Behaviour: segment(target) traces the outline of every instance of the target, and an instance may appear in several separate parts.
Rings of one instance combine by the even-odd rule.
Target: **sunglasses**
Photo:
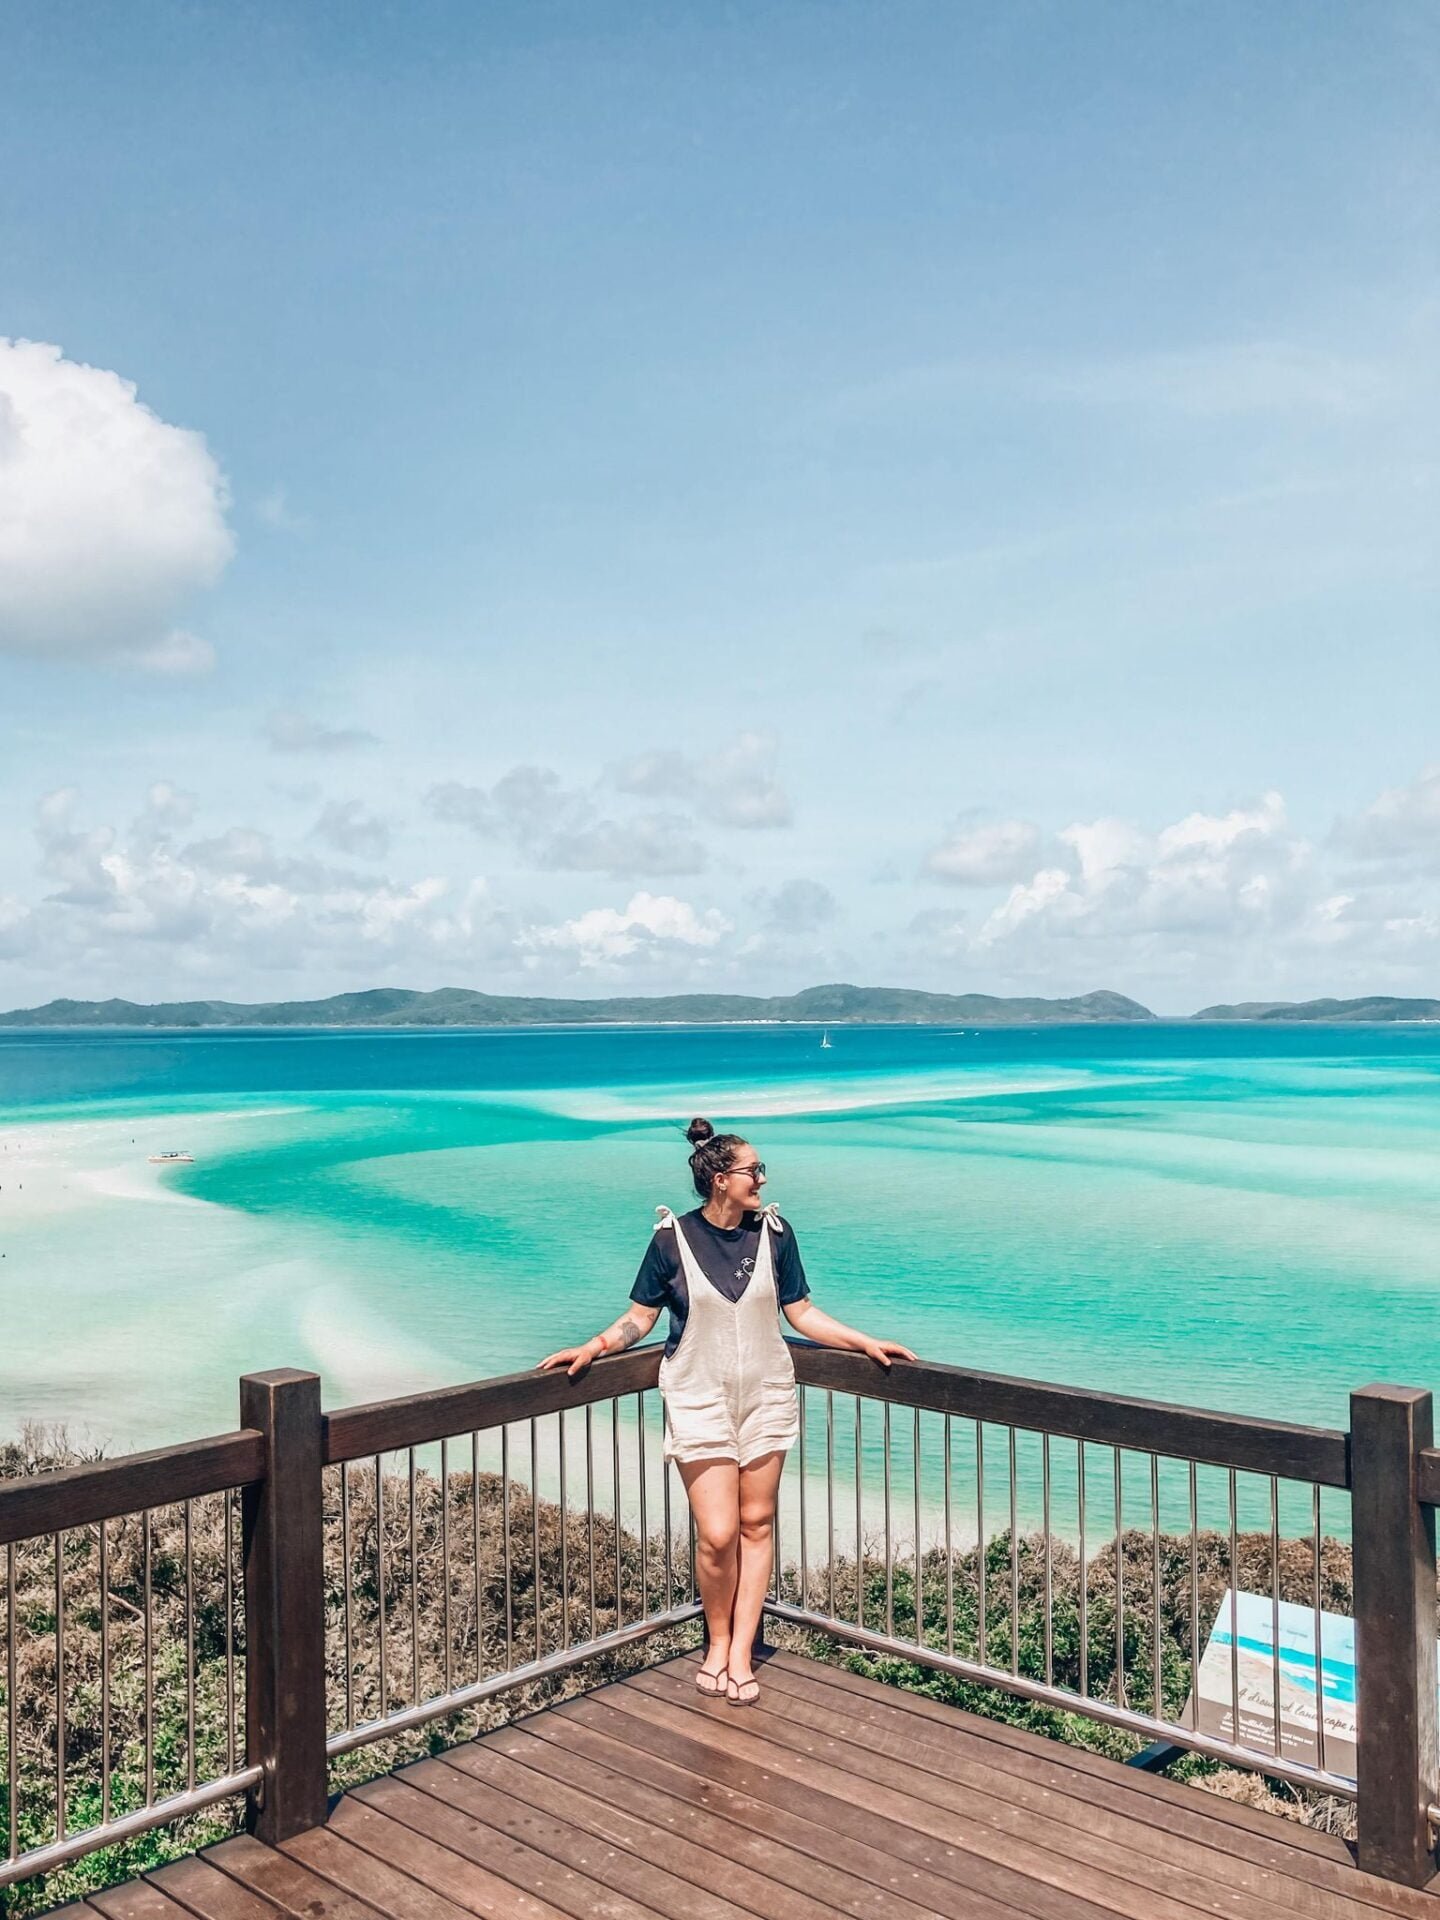
[[[758,1161],[746,1166],[728,1168],[725,1178],[737,1175],[749,1177],[763,1177],[766,1173],[765,1163]]]

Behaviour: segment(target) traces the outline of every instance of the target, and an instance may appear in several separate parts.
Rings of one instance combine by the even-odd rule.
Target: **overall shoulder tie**
[[[762,1221],[766,1223],[778,1234],[785,1232],[785,1225],[780,1215],[777,1203],[768,1203],[761,1211]]]
[[[674,1230],[677,1225],[676,1217],[670,1207],[662,1204],[656,1207],[657,1222],[656,1231],[669,1230]]]

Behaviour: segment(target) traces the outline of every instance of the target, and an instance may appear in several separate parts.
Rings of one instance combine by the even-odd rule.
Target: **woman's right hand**
[[[557,1370],[563,1366],[572,1378],[586,1371],[603,1350],[598,1340],[592,1339],[580,1347],[574,1347],[561,1350],[548,1356],[539,1363],[537,1370]]]

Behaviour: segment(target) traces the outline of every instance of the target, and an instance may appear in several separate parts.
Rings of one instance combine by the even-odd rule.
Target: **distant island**
[[[835,983],[780,997],[710,994],[577,1000],[497,996],[456,988],[425,992],[385,987],[309,1001],[255,1004],[203,1001],[142,1005],[118,999],[95,1002],[57,999],[41,1007],[0,1014],[0,1027],[163,1028],[167,1029],[329,1027],[496,1027],[610,1024],[698,1024],[767,1023],[1017,1025],[1151,1021],[1156,1016],[1135,1001],[1115,992],[1097,991],[1073,999],[999,998],[981,994],[945,995],[905,989],[870,988]]]
[[[378,988],[315,1000],[252,1004],[204,1000],[143,1005],[120,999],[97,1001],[56,999],[43,1006],[0,1013],[0,1028],[149,1028],[153,1029],[526,1027],[635,1024],[662,1025],[777,1024],[1010,1026],[1155,1022],[1159,1016],[1130,997],[1105,989],[1069,998],[999,997],[976,993],[950,995],[909,989],[830,984],[775,998],[721,993],[586,1000],[490,995],[461,987],[426,992],[397,988]],[[1440,1021],[1440,1000],[1372,996],[1347,1000],[1327,998],[1302,1002],[1254,1001],[1209,1006],[1188,1017],[1196,1022],[1323,1023],[1353,1024]]]
[[[1324,998],[1300,1002],[1257,1001],[1207,1007],[1190,1017],[1197,1021],[1239,1021],[1277,1023],[1304,1022],[1358,1024],[1440,1021],[1440,1000],[1376,996],[1344,1000]]]

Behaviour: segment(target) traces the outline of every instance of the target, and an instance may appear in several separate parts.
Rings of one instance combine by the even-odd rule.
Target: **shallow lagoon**
[[[604,1029],[468,1033],[8,1034],[0,1038],[0,1401],[6,1430],[37,1417],[120,1447],[186,1437],[232,1423],[238,1372],[285,1363],[318,1368],[331,1404],[515,1368],[610,1319],[623,1302],[658,1202],[686,1203],[683,1119],[701,1110],[753,1137],[772,1169],[770,1192],[794,1222],[816,1296],[831,1310],[942,1360],[1256,1413],[1343,1423],[1348,1389],[1380,1376],[1428,1386],[1440,1375],[1440,1030],[1159,1026],[1043,1030],[838,1029],[827,1052],[812,1029]],[[194,1165],[155,1169],[148,1153],[188,1148]]]

